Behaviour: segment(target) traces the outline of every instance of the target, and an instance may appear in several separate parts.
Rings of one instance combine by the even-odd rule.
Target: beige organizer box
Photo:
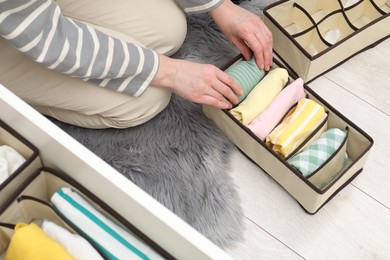
[[[303,177],[303,175],[295,169],[283,158],[267,146],[264,141],[260,140],[250,129],[241,123],[227,110],[222,110],[209,106],[203,106],[203,111],[222,131],[239,149],[274,179],[289,193],[293,196],[302,207],[309,213],[315,213],[338,192],[362,171],[365,162],[369,151],[373,144],[373,139],[324,100],[308,87],[304,85],[307,98],[313,100],[324,107],[328,115],[325,125],[323,124],[318,127],[316,132],[309,136],[306,143],[310,143],[309,139],[318,134],[320,130],[324,131],[324,128],[337,128],[347,131],[347,141],[337,151],[334,157],[326,162],[318,171],[309,178]],[[339,157],[343,151],[348,153],[349,160],[342,170],[335,172],[336,176],[325,187],[321,187],[317,184],[323,181],[323,177],[331,172],[330,168],[334,167],[335,157]],[[282,65],[275,61],[272,69]],[[328,173],[324,172],[324,168],[327,168]],[[294,79],[290,77],[290,83]],[[238,57],[238,61],[243,58]]]
[[[41,166],[38,149],[34,145],[4,122],[0,118],[0,146],[7,147],[9,148],[4,151],[0,157],[1,160],[3,160],[0,166],[1,167],[2,175],[6,175],[7,171],[9,176],[2,176],[0,186],[0,205],[3,204],[9,194],[22,184],[34,170]],[[21,162],[23,160],[15,160],[16,155],[21,156],[25,161],[20,166],[15,169],[16,165],[15,161]],[[10,167],[11,164],[15,164],[15,167]],[[10,149],[14,154],[11,153],[7,150]]]
[[[28,224],[33,222],[40,225],[44,219],[53,222],[71,232],[78,234],[95,247],[97,253],[104,258],[110,257],[100,248],[94,242],[93,236],[85,235],[79,226],[68,220],[51,202],[51,198],[60,188],[68,188],[79,194],[94,210],[85,207],[89,212],[86,214],[93,214],[98,219],[104,221],[107,219],[118,226],[128,235],[122,235],[126,242],[131,243],[136,249],[134,255],[138,252],[141,258],[146,256],[151,259],[174,259],[174,257],[160,247],[108,206],[95,195],[67,175],[52,169],[46,168],[41,168],[32,173],[26,181],[14,191],[7,202],[0,206],[0,237],[2,238],[0,244],[0,256],[5,255],[6,251],[11,239],[14,234],[13,225],[22,222]],[[94,211],[98,212],[104,216],[95,215]],[[68,214],[75,214],[71,210]],[[109,248],[109,250],[116,251]]]
[[[315,0],[297,0],[291,1],[283,0],[268,6],[264,9],[264,20],[266,24],[273,33],[274,51],[286,64],[293,71],[307,83],[345,61],[352,56],[372,46],[389,37],[390,33],[390,0],[329,0],[325,1]]]

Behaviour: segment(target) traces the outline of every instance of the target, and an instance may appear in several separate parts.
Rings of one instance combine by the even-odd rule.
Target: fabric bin
[[[87,201],[90,206],[117,225],[128,234],[135,242],[131,242],[131,247],[136,248],[137,252],[142,256],[137,259],[173,259],[173,257],[146,236],[139,230],[113,210],[97,196],[93,194],[69,176],[59,171],[46,167],[39,169],[34,173],[8,197],[7,201],[0,206],[0,256],[4,256],[14,233],[14,225],[20,222],[23,222],[28,224],[34,221],[46,219],[64,228],[73,233],[77,233],[86,239],[104,259],[110,258],[106,251],[102,249],[94,243],[90,242],[95,239],[84,232],[74,221],[70,221],[63,212],[59,210],[51,200],[52,196],[61,188],[71,189]],[[96,223],[101,223],[102,217],[93,213],[86,207],[80,209],[81,205],[76,203],[77,211],[82,212]],[[113,229],[113,236],[123,244],[123,238],[117,238],[121,233],[109,226],[107,229]],[[89,222],[82,220],[83,225],[90,225]],[[106,226],[104,223],[99,226]]]
[[[37,169],[41,167],[41,162],[38,149],[34,145],[12,128],[0,119],[0,146],[6,146],[10,147],[14,151],[25,159],[25,160],[17,169],[13,170],[5,180],[0,183],[0,205],[4,203],[8,196],[19,186]]]
[[[390,0],[362,0],[358,1],[346,0],[313,1],[309,0],[282,0],[268,6],[264,10],[264,21],[273,34],[273,49],[277,56],[299,77],[307,83],[337,66],[356,54],[375,45],[390,36]]]
[[[203,107],[203,111],[207,117],[211,119],[234,144],[249,158],[283,187],[288,193],[292,195],[301,206],[309,213],[314,214],[336,194],[348,184],[355,177],[362,171],[370,150],[373,144],[373,139],[365,132],[334,108],[306,85],[304,85],[304,90],[307,97],[324,107],[327,113],[326,126],[320,125],[317,130],[312,133],[311,138],[322,128],[337,128],[347,132],[347,139],[334,156],[309,178],[305,177],[287,162],[287,158],[283,158],[268,146],[246,126],[236,119],[230,111],[217,109],[213,107],[205,105]],[[337,175],[324,187],[320,187],[316,184],[322,181],[325,175],[324,171],[328,171],[335,167],[337,163],[336,158],[340,158],[339,152],[345,151],[349,157],[349,161],[343,169],[337,172]],[[272,69],[278,67],[282,67],[281,63],[275,61]],[[242,56],[238,56],[228,67],[242,59]],[[289,76],[289,83],[295,79],[290,71]]]

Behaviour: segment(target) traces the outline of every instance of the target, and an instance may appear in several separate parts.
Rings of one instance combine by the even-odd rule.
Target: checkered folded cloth
[[[227,69],[225,72],[234,78],[234,79],[242,89],[244,93],[238,97],[240,102],[246,98],[246,97],[251,91],[265,75],[265,71],[259,69],[255,61],[254,56],[250,61],[241,60]]]
[[[308,145],[305,149],[288,160],[288,163],[298,170],[304,177],[308,177],[312,174],[324,164],[339,148],[343,143],[347,135],[346,132],[341,130],[337,128],[331,128],[326,131],[315,141]]]
[[[291,109],[287,115],[283,120],[266,138],[266,145],[271,148],[283,158],[287,157],[301,145],[327,118],[327,114],[323,106],[310,99],[302,98],[295,107]]]

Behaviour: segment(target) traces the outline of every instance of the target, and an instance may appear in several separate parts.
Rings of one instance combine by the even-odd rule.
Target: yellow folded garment
[[[230,110],[230,113],[238,120],[243,124],[248,125],[256,117],[266,109],[277,95],[284,87],[288,80],[288,73],[286,69],[281,68],[277,68],[272,70],[259,82],[242,102],[236,107]]]
[[[309,137],[327,117],[324,107],[323,107],[311,99],[302,98],[294,108],[292,108],[283,120],[266,138],[266,145],[270,147],[282,157],[285,158]]]
[[[54,259],[58,260],[73,259],[73,258],[62,246],[52,239],[34,223],[29,224],[23,223],[18,223],[15,227],[15,232],[11,239],[6,255],[5,260],[16,260],[20,259],[39,260],[48,260]]]

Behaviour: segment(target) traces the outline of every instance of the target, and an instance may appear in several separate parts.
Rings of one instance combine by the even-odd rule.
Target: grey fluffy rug
[[[213,123],[204,116],[199,105],[191,103],[177,96],[173,95],[172,99],[167,108],[151,121],[141,126],[122,130],[114,129],[97,130],[80,128],[53,120],[60,127],[108,163],[197,230],[221,247],[227,247],[242,238],[243,222],[243,214],[240,204],[240,199],[231,178],[228,173],[230,164],[229,157],[234,147],[230,141],[217,129]],[[195,61],[201,63],[210,63],[221,67],[238,54],[237,50],[227,41],[206,14],[188,16],[188,34],[184,44],[174,57]],[[244,1],[240,5],[254,12],[260,14],[267,1]]]

